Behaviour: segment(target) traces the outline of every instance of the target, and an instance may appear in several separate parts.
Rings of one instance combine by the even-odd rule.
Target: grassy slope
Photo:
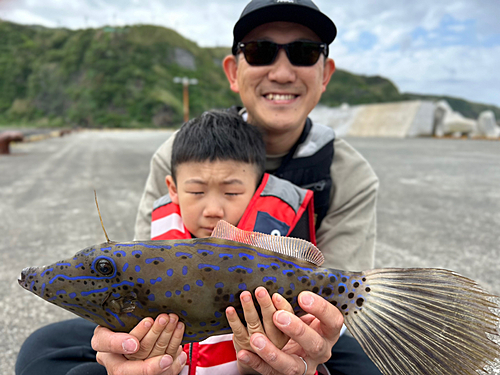
[[[36,26],[26,26],[0,21],[0,116],[0,124],[20,124],[27,123],[37,126],[80,126],[93,127],[108,126],[112,127],[173,126],[182,122],[182,86],[173,82],[175,76],[187,76],[199,79],[199,84],[190,88],[190,102],[191,116],[195,116],[210,108],[223,108],[239,103],[239,97],[230,91],[221,66],[222,58],[229,52],[229,48],[201,48],[171,29],[161,27],[142,25],[120,28],[87,29],[83,30],[53,29]],[[381,77],[365,77],[338,70],[321,100],[322,104],[335,106],[345,102],[355,104],[407,100],[424,97],[408,94],[401,94],[393,83]],[[474,117],[489,107],[452,98],[450,105],[467,116]],[[195,69],[177,63],[179,56],[187,56],[194,61]],[[500,108],[493,107],[497,117],[500,118]],[[431,100],[440,99],[432,96]]]

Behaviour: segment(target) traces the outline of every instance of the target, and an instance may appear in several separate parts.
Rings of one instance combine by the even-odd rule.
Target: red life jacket
[[[240,229],[276,235],[290,235],[307,240],[316,244],[314,225],[314,207],[312,191],[300,188],[285,180],[280,179],[266,173],[237,226]],[[185,344],[184,349],[188,357],[187,364],[182,371],[182,375],[195,375],[220,374],[229,375],[238,374],[236,354],[232,340],[232,334],[213,336],[199,343]],[[179,206],[171,201],[168,194],[153,203],[151,235],[152,240],[185,239],[192,237],[182,221]]]
[[[297,187],[289,182],[266,173],[245,211],[237,226],[239,229],[275,235],[298,237],[316,244],[314,225],[314,207],[312,191],[307,190]],[[183,239],[192,237],[182,221],[179,206],[173,203],[168,194],[155,201],[152,214],[151,240]]]

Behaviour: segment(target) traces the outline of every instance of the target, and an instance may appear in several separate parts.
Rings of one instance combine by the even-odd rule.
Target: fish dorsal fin
[[[270,235],[256,232],[246,231],[237,228],[223,220],[220,220],[212,232],[211,237],[221,239],[230,240],[265,249],[274,252],[292,257],[312,263],[319,267],[324,261],[324,257],[320,250],[311,243],[302,239]]]

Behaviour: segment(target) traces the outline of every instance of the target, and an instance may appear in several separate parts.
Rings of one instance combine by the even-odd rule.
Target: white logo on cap
[[[277,3],[295,3],[295,0],[276,0]]]

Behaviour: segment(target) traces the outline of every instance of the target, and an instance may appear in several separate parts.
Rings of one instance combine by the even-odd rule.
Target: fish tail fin
[[[354,313],[345,316],[345,324],[370,358],[384,374],[410,374],[443,375],[472,374],[477,375],[477,371],[491,365],[500,358],[499,321],[500,311],[497,298],[481,289],[474,281],[447,270],[435,269],[380,269],[363,272],[367,287],[362,308]]]

